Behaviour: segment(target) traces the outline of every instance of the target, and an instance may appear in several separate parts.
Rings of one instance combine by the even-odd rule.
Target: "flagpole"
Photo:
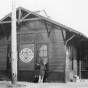
[[[12,53],[11,51],[12,55],[11,53],[12,57],[12,61],[11,62],[13,63],[11,63],[12,77],[12,84],[16,85],[17,83],[17,40],[16,27],[16,1],[14,0],[12,0],[12,25],[11,30],[12,28],[11,35],[11,45]]]

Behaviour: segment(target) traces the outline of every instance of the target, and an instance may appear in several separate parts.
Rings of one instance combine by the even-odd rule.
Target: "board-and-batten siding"
[[[0,70],[6,70],[7,68],[7,62],[6,64],[7,60],[7,45],[2,45],[4,46],[0,46]]]
[[[52,71],[64,72],[64,57],[65,51],[64,50],[64,46],[63,42],[61,43],[53,43],[49,45],[49,70]]]
[[[61,30],[61,28],[57,28],[59,29],[53,29],[52,33],[51,31],[50,39],[53,39],[51,41],[53,42],[49,44],[49,70],[52,71],[63,72],[64,74],[64,68],[65,54],[65,50],[63,38]],[[63,29],[64,35],[65,37],[65,32]]]

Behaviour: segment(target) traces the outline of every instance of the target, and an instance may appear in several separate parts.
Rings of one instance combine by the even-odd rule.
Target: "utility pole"
[[[12,78],[12,84],[15,85],[17,84],[17,41],[16,28],[16,1],[14,0],[12,0],[12,25],[11,30],[12,28],[11,35],[11,53],[12,57],[11,64]]]

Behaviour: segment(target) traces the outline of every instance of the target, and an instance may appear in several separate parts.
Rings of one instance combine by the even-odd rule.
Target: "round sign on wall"
[[[34,54],[31,49],[27,48],[25,48],[22,50],[21,51],[19,55],[20,59],[24,62],[27,63],[31,61],[33,59],[34,55]]]

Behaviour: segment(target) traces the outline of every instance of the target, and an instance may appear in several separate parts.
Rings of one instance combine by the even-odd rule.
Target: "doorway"
[[[46,44],[36,44],[36,53],[35,66],[35,70],[39,70],[39,68],[37,64],[36,63],[40,64],[41,58],[43,61],[45,65],[46,63],[46,68],[48,71],[48,45]]]

